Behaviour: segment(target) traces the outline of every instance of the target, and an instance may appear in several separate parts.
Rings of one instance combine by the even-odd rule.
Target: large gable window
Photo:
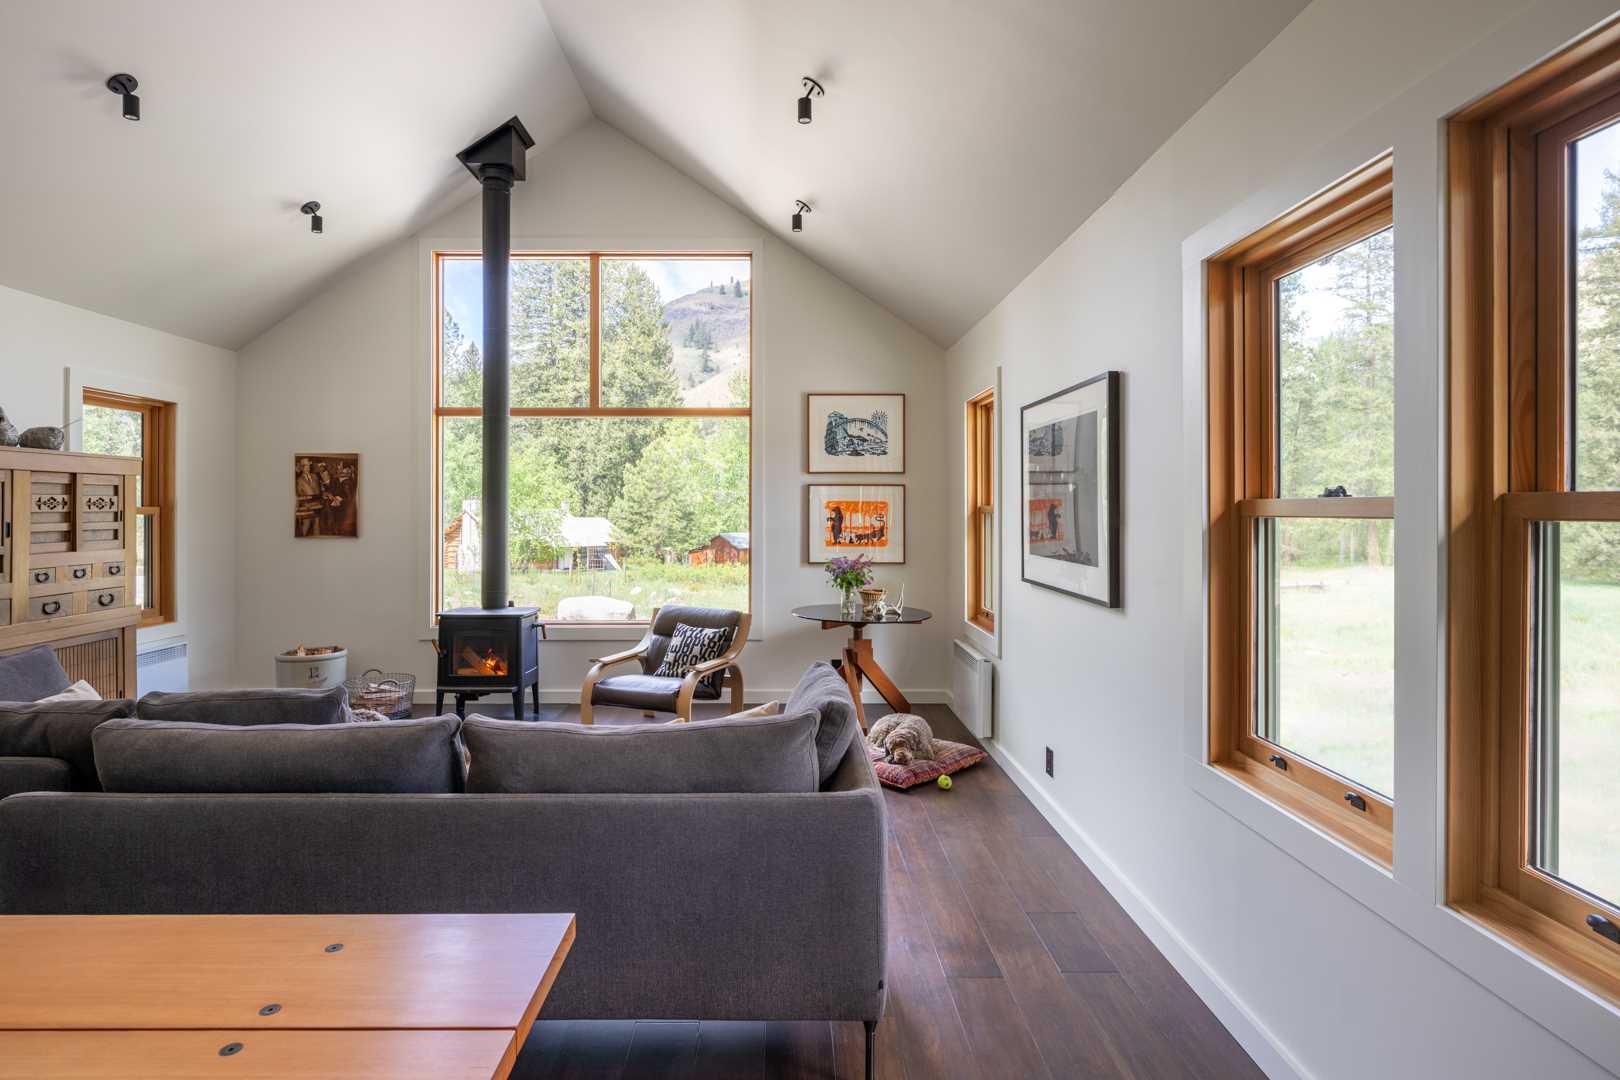
[[[509,521],[512,597],[520,605],[538,606],[547,620],[600,623],[644,621],[660,604],[678,603],[748,610],[750,594],[751,258],[747,255],[513,254],[511,276],[511,425]],[[436,610],[480,603],[482,320],[480,262],[476,252],[434,255],[435,340]]]

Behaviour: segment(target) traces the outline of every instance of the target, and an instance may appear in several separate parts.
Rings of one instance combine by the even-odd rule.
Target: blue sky
[[[663,303],[737,276],[747,282],[749,276],[749,262],[745,259],[646,259],[637,261],[657,285]],[[442,263],[444,304],[461,328],[464,335],[482,348],[482,291],[480,262],[472,259],[447,259]]]

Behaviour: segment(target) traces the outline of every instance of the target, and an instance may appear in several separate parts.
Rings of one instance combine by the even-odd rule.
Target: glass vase
[[[842,593],[840,612],[844,618],[859,618],[862,613],[862,605],[857,590],[852,587],[844,587]]]

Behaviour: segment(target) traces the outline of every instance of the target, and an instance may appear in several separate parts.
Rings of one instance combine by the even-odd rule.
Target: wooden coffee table
[[[200,1076],[397,1077],[506,1077],[572,945],[573,915],[514,915],[134,916],[12,916],[0,918],[0,956],[5,957],[6,977],[0,980],[0,1077]]]
[[[901,614],[885,617],[845,616],[839,604],[817,604],[794,608],[792,614],[798,618],[820,623],[823,630],[847,626],[851,629],[851,637],[844,647],[841,657],[832,663],[842,671],[854,699],[856,715],[862,731],[868,728],[861,699],[863,679],[871,683],[892,710],[903,713],[912,711],[909,701],[877,663],[873,655],[872,642],[864,635],[865,627],[879,625],[901,625],[918,623],[931,619],[931,611],[908,606]]]

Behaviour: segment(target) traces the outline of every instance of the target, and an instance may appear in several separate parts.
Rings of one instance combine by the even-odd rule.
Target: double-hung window
[[[644,622],[656,606],[671,603],[749,610],[751,558],[750,467],[752,258],[747,254],[513,253],[511,263],[509,559],[513,600],[538,607],[544,620],[595,623]],[[436,509],[435,610],[479,604],[482,519],[482,268],[477,252],[438,252],[433,263],[435,308],[434,399]]]
[[[175,430],[177,406],[172,402],[86,387],[83,392],[82,448],[87,452],[138,457],[143,462],[135,493],[136,563],[133,572],[134,603],[141,610],[141,626],[164,624],[176,620],[175,559]]]
[[[1448,895],[1453,903],[1613,999],[1620,1000],[1620,32],[1578,45],[1458,116],[1449,125],[1450,426]]]
[[[974,396],[967,402],[966,433],[967,520],[966,524],[967,620],[987,633],[995,633],[995,542],[994,527],[995,445],[995,399],[992,387]]]
[[[1380,863],[1391,863],[1394,804],[1394,286],[1391,162],[1386,156],[1220,254],[1208,263],[1209,461],[1210,762]]]

